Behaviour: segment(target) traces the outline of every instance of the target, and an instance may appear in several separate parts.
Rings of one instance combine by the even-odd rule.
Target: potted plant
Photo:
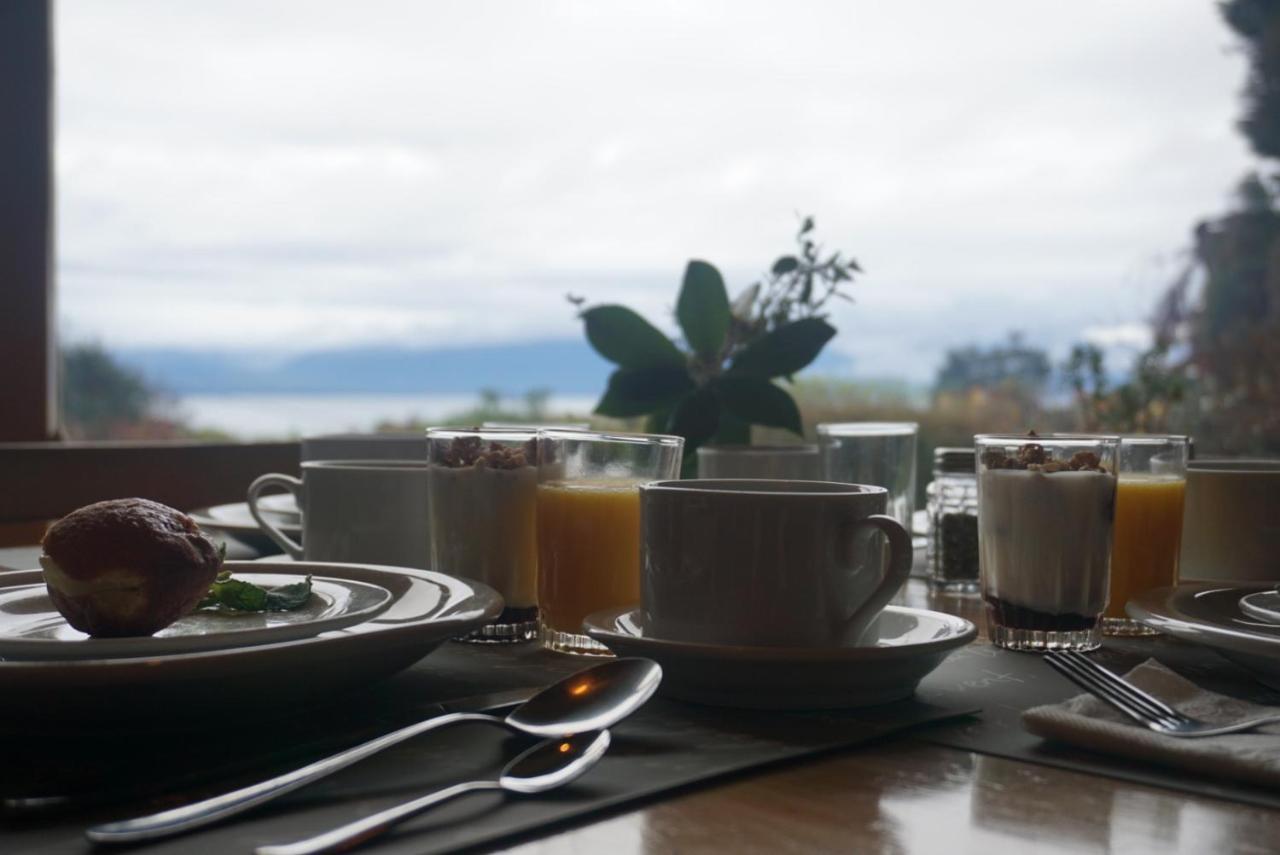
[[[703,444],[749,445],[751,425],[781,428],[802,436],[801,414],[791,394],[775,381],[787,381],[813,361],[837,331],[828,321],[826,307],[832,299],[852,300],[843,289],[862,270],[857,261],[838,252],[826,253],[813,237],[814,219],[805,217],[796,235],[797,251],[777,257],[764,277],[747,287],[731,301],[721,274],[712,264],[697,259],[687,263],[674,314],[683,337],[677,343],[636,312],[622,305],[585,306],[583,298],[569,297],[578,308],[588,341],[600,355],[617,365],[594,412],[616,418],[646,417],[645,430],[684,436],[687,466],[694,458],[693,451]]]

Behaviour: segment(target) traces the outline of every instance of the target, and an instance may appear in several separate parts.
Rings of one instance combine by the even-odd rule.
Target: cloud
[[[669,312],[685,259],[710,258],[740,289],[788,245],[797,213],[815,213],[824,239],[855,254],[870,272],[855,288],[859,304],[839,312],[837,348],[862,372],[927,379],[947,348],[1021,329],[1058,349],[1092,330],[1122,329],[1144,319],[1170,271],[1158,261],[1184,245],[1194,221],[1217,210],[1250,159],[1233,129],[1244,66],[1211,4],[1140,0],[1067,4],[814,2],[376,4],[377,13],[343,0],[177,4],[134,0],[109,5],[58,4],[60,307],[70,329],[114,344],[302,348],[337,343],[455,344],[581,335],[563,293],[634,304],[670,328]]]

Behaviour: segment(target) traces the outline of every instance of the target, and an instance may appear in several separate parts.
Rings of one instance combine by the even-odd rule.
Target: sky
[[[1091,340],[1124,353],[1144,344],[1146,316],[1182,262],[1194,223],[1226,209],[1232,187],[1255,162],[1235,127],[1246,64],[1210,0],[914,2],[500,2],[65,0],[57,5],[59,314],[64,336],[117,348],[172,347],[287,353],[370,344],[438,347],[581,337],[565,293],[631,305],[674,333],[670,316],[685,261],[701,257],[720,267],[733,293],[751,283],[790,244],[801,215],[816,216],[820,241],[855,256],[866,270],[832,318],[840,333],[831,345],[857,376],[928,382],[950,347],[997,342],[1016,329],[1060,358],[1072,341]]]

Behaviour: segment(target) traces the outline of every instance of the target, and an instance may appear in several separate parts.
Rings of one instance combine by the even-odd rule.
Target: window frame
[[[100,442],[64,442],[60,430],[56,298],[56,232],[54,171],[55,61],[52,0],[3,0],[0,4],[0,122],[5,130],[0,135],[0,541],[29,540],[37,527],[80,506],[102,499],[142,495],[185,509],[224,502],[243,501],[250,480],[266,471],[298,473],[300,443]]]

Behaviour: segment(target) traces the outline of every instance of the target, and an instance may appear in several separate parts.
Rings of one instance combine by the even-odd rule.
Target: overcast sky
[[[1075,339],[1138,345],[1145,316],[1179,263],[1195,220],[1219,212],[1252,159],[1234,127],[1245,64],[1210,0],[1011,2],[483,2],[64,0],[58,4],[60,313],[67,336],[124,346],[297,350],[372,343],[435,346],[580,336],[564,292],[628,303],[666,322],[686,258],[710,259],[737,291],[788,247],[800,213],[815,214],[823,241],[854,253],[868,273],[854,288],[858,304],[837,310],[835,343],[860,375],[929,379],[948,346],[994,341],[1016,328],[1059,354]]]

